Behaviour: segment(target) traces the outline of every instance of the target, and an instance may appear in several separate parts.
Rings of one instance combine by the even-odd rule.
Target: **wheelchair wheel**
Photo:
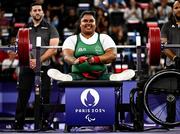
[[[167,70],[160,71],[156,74],[149,78],[144,87],[143,96],[144,106],[146,114],[148,115],[150,119],[156,123],[161,125],[165,127],[175,127],[179,125],[180,125],[180,72],[171,69]]]

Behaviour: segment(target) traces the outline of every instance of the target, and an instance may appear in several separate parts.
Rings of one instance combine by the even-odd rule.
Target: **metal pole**
[[[136,49],[137,57],[136,61],[137,61],[136,67],[137,73],[137,80],[141,79],[140,78],[141,72],[140,73],[141,69],[141,39],[140,35],[136,35]]]
[[[43,116],[40,115],[41,97],[41,73],[40,75],[41,69],[41,59],[40,61],[41,53],[40,54],[41,46],[41,37],[37,37],[36,40],[36,62],[35,77],[35,116],[34,114],[35,118],[35,129],[39,129],[40,128],[42,123],[41,121],[42,121],[41,117]]]

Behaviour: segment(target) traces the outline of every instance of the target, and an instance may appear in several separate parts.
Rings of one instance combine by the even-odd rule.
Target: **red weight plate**
[[[18,52],[19,62],[20,66],[29,66],[30,62],[29,63],[30,58],[29,53],[29,29],[25,28],[21,28],[20,30],[19,28],[18,35]]]
[[[157,26],[157,28],[151,28],[149,29],[148,40],[148,47],[147,45],[148,51],[148,64],[154,66],[155,66],[159,65],[160,61],[161,49],[160,32],[160,30]]]

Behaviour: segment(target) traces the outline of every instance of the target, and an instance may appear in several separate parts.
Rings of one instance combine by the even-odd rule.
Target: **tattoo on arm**
[[[76,58],[73,56],[64,56],[64,58],[65,62],[66,62],[70,65],[71,65],[75,64]]]

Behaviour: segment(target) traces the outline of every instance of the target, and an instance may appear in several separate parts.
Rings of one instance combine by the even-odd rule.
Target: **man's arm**
[[[176,56],[176,54],[173,50],[169,49],[164,49],[163,52],[167,57],[173,61],[174,61],[174,60]]]
[[[167,23],[163,25],[161,29],[161,44],[162,44],[166,45],[168,42],[167,35],[168,31],[168,27],[170,27],[169,23]],[[174,60],[176,56],[176,54],[172,49],[169,48],[165,49],[161,52],[166,55],[169,59],[174,61]]]
[[[164,55],[165,54],[169,59],[171,59],[173,62],[176,56],[176,53],[171,49],[167,48],[169,49],[165,49],[162,51]],[[167,44],[167,38],[165,37],[161,37],[161,43],[165,45]]]
[[[52,58],[52,55],[56,54],[57,50],[57,48],[52,48],[54,49],[47,49],[47,51],[45,51],[45,52],[40,58],[41,62],[43,62],[50,58],[51,56]],[[59,38],[54,38],[50,39],[49,43],[51,47],[52,46],[58,46],[59,40]],[[36,59],[30,59],[30,67],[31,69],[35,69],[36,67]]]
[[[47,50],[41,57],[41,62],[43,62],[50,58],[52,55],[56,54],[57,50],[57,48],[52,48],[54,49],[47,49]],[[49,45],[52,46],[58,46],[59,42],[59,38],[52,38],[51,40],[50,38]]]

